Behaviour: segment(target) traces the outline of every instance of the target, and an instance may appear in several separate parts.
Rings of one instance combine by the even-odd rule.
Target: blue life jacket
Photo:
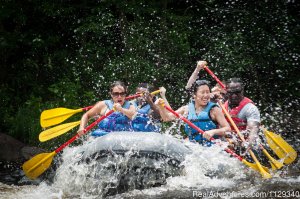
[[[159,121],[152,121],[149,117],[149,113],[151,110],[151,108],[149,104],[146,104],[137,110],[137,114],[135,118],[134,118],[131,123],[134,131],[147,132],[159,132],[160,130],[159,126],[156,123]],[[135,101],[134,103],[135,107],[138,107],[137,103]]]
[[[213,107],[217,106],[215,103],[209,102],[205,108],[197,115],[195,109],[195,103],[196,102],[192,101],[188,104],[188,117],[187,119],[191,121],[191,122],[202,130],[205,131],[218,128],[217,127],[217,126],[212,120],[210,117],[210,111]],[[203,137],[202,134],[198,132],[198,131],[186,124],[185,127],[185,132],[189,137],[190,140],[194,140],[202,144],[207,146],[211,146],[212,143]],[[214,138],[218,138],[216,137],[214,136]]]
[[[91,135],[94,136],[102,136],[107,134],[113,131],[132,131],[131,122],[131,120],[125,115],[119,112],[114,112],[106,118],[101,121],[98,125],[98,128],[94,131],[93,131]],[[113,109],[113,101],[111,100],[106,100],[104,101],[110,111],[111,110]],[[131,105],[130,102],[126,101],[122,107],[126,109],[129,109],[130,105]]]

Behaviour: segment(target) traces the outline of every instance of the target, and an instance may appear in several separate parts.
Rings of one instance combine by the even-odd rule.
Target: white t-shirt
[[[237,116],[239,118],[243,120],[249,121],[253,121],[261,123],[260,122],[260,113],[258,109],[254,104],[250,103],[249,103],[245,105],[240,111]]]

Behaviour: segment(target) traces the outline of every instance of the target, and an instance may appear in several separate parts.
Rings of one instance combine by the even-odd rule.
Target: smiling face
[[[232,82],[227,85],[227,95],[230,107],[234,107],[238,106],[241,101],[242,101],[244,97],[243,93],[243,89],[241,84],[237,82]]]
[[[113,102],[116,103],[120,103],[122,105],[124,104],[125,100],[126,93],[125,88],[120,85],[116,85],[118,86],[114,86],[111,90],[111,94],[110,92]]]
[[[202,85],[198,87],[196,92],[194,94],[195,103],[201,106],[206,106],[210,100],[210,90],[208,86],[209,85]]]

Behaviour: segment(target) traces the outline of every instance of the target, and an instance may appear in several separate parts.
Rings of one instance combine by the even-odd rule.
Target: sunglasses
[[[112,96],[116,97],[120,96],[123,97],[127,94],[124,92],[112,92],[112,94],[111,92]]]

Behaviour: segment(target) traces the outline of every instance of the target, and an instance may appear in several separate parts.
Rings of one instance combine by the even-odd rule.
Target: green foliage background
[[[91,105],[97,101],[109,98],[108,91],[109,84],[115,80],[125,81],[129,86],[131,93],[139,82],[152,82],[156,87],[163,86],[167,88],[167,95],[174,109],[187,102],[189,97],[184,87],[198,60],[207,60],[211,69],[222,80],[235,76],[240,77],[246,82],[246,92],[260,107],[265,123],[273,122],[285,129],[294,127],[299,119],[298,103],[299,95],[299,44],[300,40],[299,3],[295,1],[252,1],[214,0],[176,1],[172,0],[152,1],[138,0],[122,1],[110,0],[87,1],[6,0],[1,2],[0,15],[0,49],[1,54],[0,95],[1,99],[0,116],[0,130],[30,144],[38,145],[38,134],[43,130],[39,125],[39,115],[44,110],[57,107],[77,108]],[[215,84],[212,78],[203,71],[198,77],[208,79]]]

